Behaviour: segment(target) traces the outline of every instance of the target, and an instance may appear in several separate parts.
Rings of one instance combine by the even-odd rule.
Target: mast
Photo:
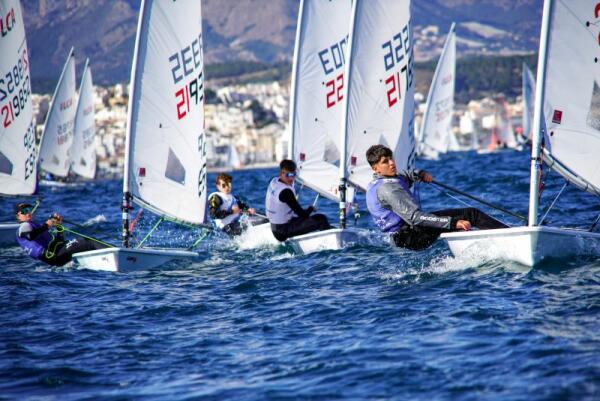
[[[349,100],[348,95],[350,91],[351,77],[353,58],[353,45],[356,28],[356,16],[358,8],[358,3],[362,0],[355,0],[352,5],[351,19],[350,23],[351,29],[349,36],[346,67],[344,72],[346,84],[343,92],[344,100],[341,124],[342,124],[340,144],[339,182],[339,192],[340,196],[339,209],[339,222],[342,229],[346,229],[346,201],[347,179],[347,144],[348,126],[347,122],[349,105]]]
[[[292,76],[290,100],[289,125],[290,133],[290,140],[288,146],[288,158],[291,159],[294,157],[294,140],[296,135],[294,126],[295,126],[297,92],[296,88],[298,77],[298,62],[300,54],[300,40],[302,32],[302,26],[304,18],[305,0],[301,0],[299,7],[299,19],[296,31],[295,43],[292,70]]]
[[[127,126],[125,146],[125,154],[123,178],[123,195],[121,208],[122,212],[122,241],[125,248],[129,247],[129,239],[130,235],[129,226],[129,211],[131,208],[131,195],[129,191],[129,179],[130,151],[131,133],[133,110],[135,103],[134,99],[136,95],[136,74],[138,67],[139,46],[142,33],[142,29],[146,8],[146,0],[142,0],[140,8],[140,15],[138,21],[135,45],[134,50],[130,80],[130,87],[128,104],[129,104],[127,116]]]
[[[535,100],[533,125],[532,140],[532,148],[530,174],[530,189],[529,204],[528,227],[536,226],[538,222],[539,175],[542,166],[541,157],[541,143],[542,113],[545,93],[546,61],[546,57],[550,27],[550,22],[552,7],[552,0],[545,0],[544,3],[542,24],[540,38],[540,46],[538,58],[538,63]]]

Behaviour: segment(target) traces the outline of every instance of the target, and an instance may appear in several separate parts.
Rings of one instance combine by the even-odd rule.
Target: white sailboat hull
[[[19,224],[17,223],[0,223],[0,246],[4,246],[3,247],[11,245],[17,245],[16,240],[16,234]]]
[[[338,228],[314,232],[294,237],[285,241],[285,244],[290,245],[296,253],[305,254],[326,250],[339,250],[350,246],[370,244],[369,237],[370,233],[367,229],[349,228],[344,229]]]
[[[547,259],[556,258],[568,258],[576,256],[600,256],[600,233],[594,233],[572,229],[537,226],[535,227],[517,227],[502,229],[446,233],[441,236],[447,242],[450,249],[455,256],[462,255],[466,253],[482,255],[486,258],[514,261],[527,266],[534,266]]]
[[[197,259],[199,255],[195,252],[171,249],[150,249],[120,248],[108,248],[104,249],[83,252],[74,254],[73,258],[78,265],[83,268],[94,270],[115,272],[138,271],[143,271],[159,267],[170,261],[183,259],[192,260]]]

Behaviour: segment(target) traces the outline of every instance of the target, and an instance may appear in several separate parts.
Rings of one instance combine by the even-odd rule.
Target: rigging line
[[[209,231],[210,230],[207,229],[203,230],[203,235],[198,238],[191,246],[187,248],[187,250],[191,250],[195,248],[201,241],[205,239],[209,232]]]
[[[161,217],[153,227],[146,235],[138,245],[139,246],[135,247],[139,249],[150,236],[158,227],[164,220],[164,217]]]
[[[320,195],[318,192],[313,202],[312,206],[316,209],[316,208]]]
[[[501,207],[474,196],[465,192],[449,186],[435,180],[432,180],[431,183],[441,187],[452,192],[459,194],[484,205],[502,212],[517,218],[523,221],[527,221],[527,218],[517,213],[513,212]]]
[[[594,232],[593,231],[600,220],[600,214],[599,214],[594,222],[591,226],[588,231],[590,232]]]
[[[68,228],[63,225],[55,225],[56,231],[60,233],[64,231],[81,237],[101,244],[110,247],[115,248],[116,246],[107,242],[101,240],[84,234]]]
[[[568,185],[568,181],[567,180],[552,202],[546,211],[541,219],[538,224],[539,225],[541,226],[544,221],[546,217],[550,211],[554,206],[560,196]]]

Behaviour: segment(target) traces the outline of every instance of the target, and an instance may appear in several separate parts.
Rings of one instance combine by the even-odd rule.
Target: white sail
[[[146,0],[141,4],[131,81],[132,86],[128,114],[126,168],[123,192],[129,192],[137,203],[143,204],[157,214],[193,224],[205,223],[206,189],[206,148],[204,128],[204,103],[203,44],[201,10],[201,1],[178,1]]]
[[[353,14],[350,33],[348,61],[346,68],[347,77],[345,115],[342,124],[346,134],[347,159],[345,163],[349,182],[364,190],[372,179],[372,170],[366,159],[366,151],[371,145],[384,144],[392,149],[399,170],[411,167],[414,161],[415,151],[413,113],[414,115],[412,37],[410,17],[410,0],[355,0],[353,4]]]
[[[509,148],[515,148],[518,146],[515,135],[513,126],[511,120],[511,116],[506,102],[503,96],[498,96],[498,107],[496,115],[496,131],[497,139],[505,146]]]
[[[40,146],[40,168],[59,177],[65,177],[68,175],[70,166],[70,150],[73,139],[73,133],[76,105],[76,83],[74,50],[71,48],[52,98],[52,102],[45,123]]]
[[[75,119],[72,149],[71,154],[72,165],[71,167],[73,172],[85,178],[91,179],[95,178],[96,168],[95,133],[96,131],[94,105],[94,91],[91,70],[89,67],[89,60],[86,61],[80,87]]]
[[[234,169],[239,168],[241,167],[241,163],[238,152],[237,151],[235,147],[231,142],[228,146],[227,159],[227,167],[233,168]]]
[[[333,200],[338,200],[340,148],[340,122],[342,117],[345,80],[344,72],[351,11],[351,0],[302,0],[300,8],[293,68],[292,92],[290,108],[291,146],[290,156],[298,162],[299,178],[300,182],[326,197]]]
[[[421,141],[419,145],[422,150],[422,152],[426,154],[432,150],[438,153],[444,153],[450,150],[454,151],[459,150],[458,142],[452,130],[451,124],[454,111],[455,76],[456,54],[456,45],[455,24],[453,23],[450,29],[433,77],[428,96],[420,135]]]
[[[522,122],[523,132],[522,134],[524,139],[530,139],[532,135],[533,125],[533,115],[535,91],[535,81],[532,72],[527,65],[523,62],[522,75],[522,89],[523,107]]]
[[[37,180],[36,171],[37,154],[31,97],[29,59],[21,6],[18,0],[1,0],[0,5],[0,15],[3,19],[3,31],[0,37],[0,194],[9,195],[27,195],[35,192]]]
[[[543,83],[545,91],[543,110],[547,129],[545,133],[545,159],[566,178],[584,189],[600,195],[600,116],[600,72],[599,67],[600,55],[598,38],[600,34],[600,9],[594,1],[570,0],[568,1],[553,1],[552,6],[546,61],[547,65],[546,78]]]

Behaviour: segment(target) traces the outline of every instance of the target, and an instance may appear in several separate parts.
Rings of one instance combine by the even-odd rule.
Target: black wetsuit
[[[408,192],[400,185],[396,183],[390,182],[381,185],[377,190],[377,198],[384,208],[391,210],[403,220],[405,224],[396,232],[392,236],[394,242],[397,246],[415,250],[421,250],[432,245],[441,233],[456,231],[456,221],[461,220],[468,220],[472,226],[482,229],[495,229],[509,227],[476,208],[463,208],[438,210],[430,213],[422,211],[412,194]],[[419,179],[418,170],[402,174],[407,178],[407,182],[411,184]]]
[[[52,240],[44,252],[38,259],[52,266],[62,266],[71,261],[73,254],[80,252],[105,248],[105,246],[97,242],[82,238],[78,238],[66,241],[61,233],[55,233]],[[49,226],[45,223],[34,229],[31,229],[31,226],[22,222],[18,232],[19,237],[33,242],[36,238],[49,230]]]
[[[303,209],[298,202],[292,190],[286,188],[280,192],[278,200],[288,205],[297,216],[293,218],[288,222],[284,224],[270,224],[273,234],[277,240],[282,241],[292,237],[309,233],[315,231],[330,229],[331,227],[326,216],[322,214],[318,214],[310,215],[314,210],[313,206]]]

